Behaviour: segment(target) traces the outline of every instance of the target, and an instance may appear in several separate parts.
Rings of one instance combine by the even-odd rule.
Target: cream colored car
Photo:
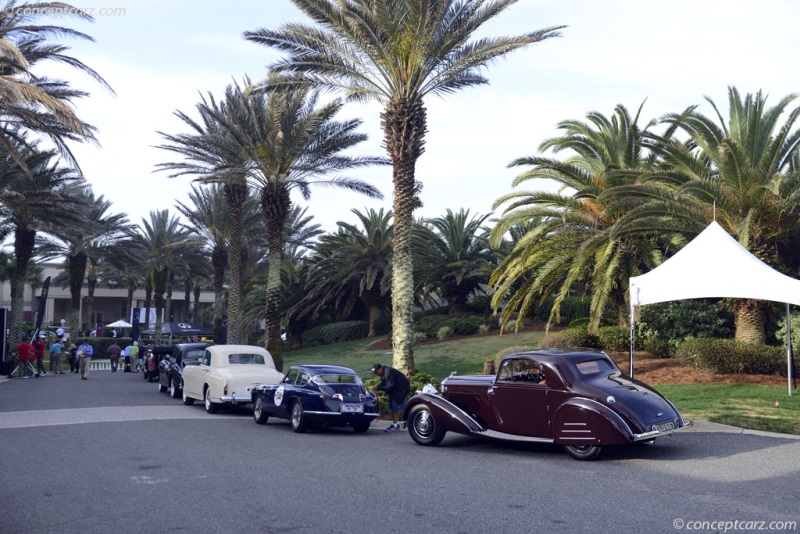
[[[282,381],[284,375],[277,371],[270,353],[262,347],[245,345],[218,345],[207,347],[199,365],[187,366],[183,371],[182,381],[183,403],[191,406],[195,400],[203,400],[208,413],[216,413],[220,406],[252,403],[252,389],[259,384],[276,384]]]

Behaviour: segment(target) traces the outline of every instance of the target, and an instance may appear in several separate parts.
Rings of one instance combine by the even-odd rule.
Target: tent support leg
[[[635,336],[634,309],[635,306],[631,305],[630,310],[630,348],[629,371],[629,375],[632,379],[634,376],[634,352],[635,348],[634,344]]]
[[[788,390],[789,396],[792,396],[792,361],[793,357],[792,350],[792,337],[791,326],[790,303],[786,303],[786,308],[787,313],[786,322],[787,354],[787,368]]]

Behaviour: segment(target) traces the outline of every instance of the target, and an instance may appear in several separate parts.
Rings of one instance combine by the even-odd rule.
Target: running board
[[[543,438],[524,436],[509,434],[492,430],[487,430],[482,432],[477,432],[473,435],[481,436],[493,439],[508,441],[513,441],[537,443],[545,443],[550,444],[554,443],[554,439],[550,438]]]

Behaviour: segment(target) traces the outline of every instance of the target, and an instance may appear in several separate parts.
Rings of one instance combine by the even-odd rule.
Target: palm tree
[[[690,137],[683,143],[670,136],[652,137],[652,149],[664,162],[659,172],[643,174],[639,185],[621,190],[626,195],[637,196],[648,200],[629,212],[618,226],[618,235],[679,232],[687,239],[700,232],[714,218],[746,248],[777,269],[797,268],[796,242],[800,231],[800,188],[800,170],[797,166],[800,149],[800,130],[794,130],[800,115],[800,107],[789,108],[798,96],[792,95],[783,98],[773,107],[766,107],[767,96],[760,92],[742,96],[735,87],[728,87],[729,111],[727,121],[712,99],[705,97],[714,110],[714,117],[704,116],[693,106],[680,113],[666,115],[661,120],[670,125],[670,132],[680,128]],[[765,341],[765,308],[761,301],[738,299],[733,304],[737,339],[748,341]]]
[[[387,163],[383,158],[348,156],[342,153],[366,139],[366,135],[355,132],[362,122],[358,119],[339,122],[333,120],[343,105],[338,100],[318,106],[318,96],[304,88],[281,92],[257,92],[241,90],[238,86],[225,99],[226,114],[217,118],[228,136],[242,149],[248,160],[248,177],[258,190],[260,205],[267,227],[268,271],[267,275],[266,320],[267,326],[266,347],[276,361],[279,370],[282,366],[280,330],[280,275],[281,255],[284,245],[284,229],[292,208],[291,192],[295,190],[308,200],[312,185],[349,189],[375,198],[381,198],[381,194],[375,187],[360,180],[332,174],[358,167]]]
[[[461,209],[457,214],[448,209],[445,216],[426,220],[424,226],[419,226],[415,236],[416,272],[419,273],[420,283],[446,300],[451,314],[464,312],[469,297],[486,285],[493,268],[494,256],[488,244],[488,237],[482,227],[489,215],[478,215],[471,217],[468,209]]]
[[[23,170],[28,171],[17,145],[20,141],[19,132],[28,130],[47,136],[58,148],[67,161],[75,163],[66,141],[94,140],[94,128],[78,118],[70,103],[76,98],[87,96],[86,92],[70,88],[68,83],[33,74],[34,67],[39,63],[55,62],[67,65],[87,74],[113,93],[104,80],[93,70],[76,58],[68,54],[69,47],[52,42],[52,38],[67,38],[94,41],[91,37],[79,31],[38,21],[48,18],[48,13],[59,13],[59,17],[70,17],[92,22],[93,18],[81,10],[62,2],[29,2],[19,3],[15,0],[6,0],[0,11],[0,42],[2,46],[0,57],[0,120],[4,125],[0,130],[0,148],[8,152]]]
[[[307,293],[299,307],[306,310],[297,315],[301,317],[312,312],[315,316],[330,306],[345,318],[351,314],[357,303],[362,302],[368,313],[369,327],[368,337],[375,336],[375,321],[388,310],[391,302],[387,283],[392,255],[392,211],[367,209],[365,214],[354,208],[354,213],[360,222],[359,226],[340,221],[338,232],[322,236],[308,262]]]
[[[178,217],[169,215],[168,210],[150,211],[150,220],[143,219],[139,232],[132,235],[145,254],[145,260],[149,268],[149,276],[155,301],[156,316],[155,335],[160,339],[162,324],[162,311],[166,308],[165,295],[169,283],[170,269],[174,268],[179,259],[179,255],[189,236],[189,232],[184,228]]]
[[[63,204],[66,192],[82,179],[73,169],[59,167],[56,151],[38,149],[38,142],[17,145],[16,150],[25,163],[23,168],[10,152],[5,152],[0,160],[0,227],[4,228],[4,233],[13,233],[15,266],[12,281],[13,287],[10,328],[10,344],[15,347],[19,342],[19,335],[22,322],[23,292],[28,267],[34,255],[37,233],[74,219],[79,215],[73,211],[65,214],[57,208]]]
[[[229,273],[229,285],[227,310],[228,322],[228,343],[240,343],[242,312],[241,302],[243,285],[241,265],[242,249],[242,230],[244,205],[249,197],[245,178],[247,161],[241,147],[229,137],[220,123],[227,115],[225,101],[218,103],[210,93],[207,98],[203,97],[196,108],[201,118],[198,122],[179,110],[174,114],[190,127],[190,133],[173,135],[160,133],[169,143],[158,147],[182,155],[186,161],[164,163],[157,166],[162,170],[172,171],[171,177],[187,175],[195,176],[196,181],[206,184],[221,184],[227,203],[227,262]],[[222,302],[215,299],[214,318],[215,336],[220,336],[222,316],[220,308]],[[215,279],[215,294],[221,299],[221,280]],[[232,98],[237,90],[230,86],[226,90],[226,98]],[[215,276],[219,274],[220,258],[213,258],[215,265]]]
[[[480,71],[494,60],[513,51],[558,35],[561,25],[514,37],[487,37],[469,41],[478,28],[513,4],[517,0],[356,0],[345,2],[326,0],[293,0],[294,4],[317,25],[287,24],[277,31],[262,29],[245,33],[245,39],[287,52],[288,56],[271,67],[282,78],[267,80],[266,87],[305,84],[344,93],[349,100],[377,101],[384,107],[381,116],[385,147],[393,165],[394,201],[394,242],[392,283],[393,329],[393,366],[407,372],[414,371],[412,330],[414,291],[411,236],[413,224],[412,212],[419,204],[415,170],[416,162],[423,152],[427,121],[423,99],[429,95],[445,96],[465,87],[489,83]]]
[[[642,146],[643,137],[653,122],[642,129],[638,125],[641,109],[633,117],[624,106],[618,104],[611,119],[598,112],[588,113],[588,122],[562,121],[558,127],[565,135],[544,141],[538,150],[571,151],[575,154],[563,161],[537,156],[516,159],[510,166],[529,166],[533,168],[514,179],[514,187],[529,181],[553,180],[561,187],[560,193],[542,190],[516,192],[504,196],[495,202],[495,208],[507,204],[502,216],[491,232],[491,244],[496,247],[500,245],[506,232],[517,226],[525,231],[491,276],[492,305],[497,310],[504,304],[500,322],[505,326],[518,311],[517,327],[533,305],[555,294],[550,320],[558,318],[561,301],[577,288],[587,287],[592,294],[590,313],[590,329],[597,328],[608,300],[617,307],[619,326],[625,326],[627,319],[626,295],[629,277],[660,262],[661,250],[658,240],[632,234],[622,237],[614,235],[615,224],[631,207],[631,200],[618,191],[637,180],[637,172],[652,169],[655,160]]]

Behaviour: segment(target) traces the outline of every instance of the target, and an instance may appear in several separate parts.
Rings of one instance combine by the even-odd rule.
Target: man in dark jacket
[[[111,371],[112,373],[116,372],[119,364],[122,350],[120,346],[115,342],[107,349],[107,353],[109,357],[111,366]]]
[[[395,432],[400,430],[400,426],[398,422],[400,414],[404,411],[407,397],[410,391],[410,385],[408,380],[403,373],[393,368],[376,363],[372,368],[372,372],[381,378],[381,382],[377,387],[377,391],[384,391],[387,395],[389,399],[390,409],[392,412],[393,424],[385,430],[388,433]]]

